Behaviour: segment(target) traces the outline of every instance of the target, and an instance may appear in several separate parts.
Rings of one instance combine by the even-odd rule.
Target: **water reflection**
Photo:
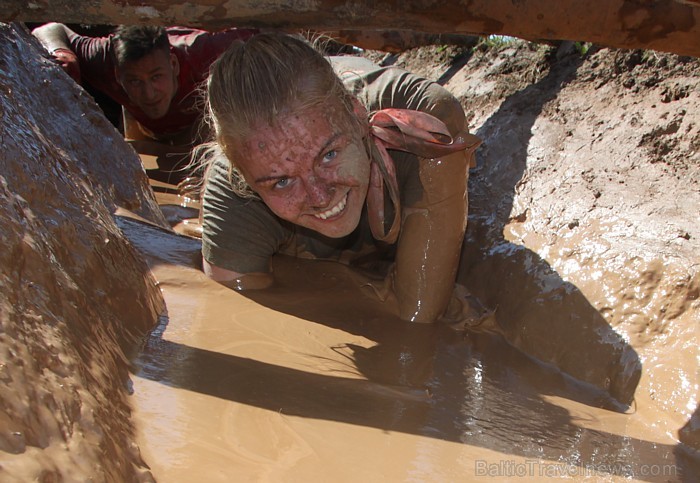
[[[666,472],[674,471],[671,480],[693,481],[700,475],[692,461],[675,452],[676,447],[588,428],[574,421],[569,410],[548,401],[543,395],[552,395],[588,404],[593,415],[610,412],[597,408],[608,404],[605,394],[568,378],[552,368],[542,365],[522,354],[497,336],[489,334],[469,334],[465,337],[444,327],[403,325],[399,320],[365,326],[364,335],[371,335],[377,344],[368,348],[351,344],[336,348],[340,359],[352,360],[353,371],[364,379],[349,378],[339,370],[303,371],[239,356],[201,349],[166,340],[167,322],[165,318],[159,329],[150,336],[136,363],[138,376],[172,386],[284,414],[340,422],[458,443],[531,459],[531,472],[558,471],[581,474],[599,471],[605,474],[647,481],[660,481],[658,477],[641,474],[639,469],[651,465],[668,465]],[[428,442],[418,446],[424,452],[411,460],[414,476],[428,474],[433,446]],[[504,464],[480,459],[481,471],[489,471],[489,464]],[[543,466],[546,461],[560,463],[558,467]],[[516,470],[502,465],[497,471],[506,472]],[[336,326],[341,325],[334,310]],[[473,460],[472,472],[479,469]],[[630,416],[618,413],[619,419]]]
[[[617,404],[604,392],[578,382],[553,368],[530,358],[493,333],[458,333],[443,325],[410,325],[383,312],[381,304],[363,297],[340,264],[276,258],[274,268],[281,281],[273,289],[246,294],[257,309],[242,305],[243,296],[212,284],[187,284],[184,266],[177,267],[178,284],[162,285],[170,310],[175,299],[190,312],[174,310],[147,339],[134,363],[136,376],[168,386],[284,415],[336,422],[421,437],[415,445],[407,474],[419,480],[431,471],[438,441],[456,443],[467,450],[451,468],[441,468],[441,476],[469,473],[486,475],[522,471],[522,459],[530,464],[528,476],[568,472],[565,476],[621,477],[647,481],[697,481],[700,476],[697,463],[677,447],[604,430],[606,421],[617,421],[616,429],[633,416],[610,411]],[[280,343],[269,350],[286,349],[303,358],[304,364],[287,368],[284,353],[272,362],[247,356],[235,339],[216,352],[181,341],[191,340],[195,325],[223,327],[238,325]],[[150,228],[133,223],[121,223],[122,230],[142,232],[140,236],[127,235],[144,249]],[[332,330],[341,343],[325,348],[313,335],[321,327]],[[180,251],[181,261],[191,260],[192,240],[182,238]],[[211,337],[232,337],[209,328]],[[153,237],[176,236],[155,231]],[[151,253],[158,253],[158,246],[152,244]]]

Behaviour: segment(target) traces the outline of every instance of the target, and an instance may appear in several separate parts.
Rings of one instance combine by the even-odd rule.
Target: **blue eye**
[[[289,185],[290,181],[289,178],[283,178],[276,182],[274,186],[276,188],[284,188]]]
[[[329,162],[333,160],[337,155],[338,154],[337,150],[331,150],[325,154],[323,158],[323,162]]]

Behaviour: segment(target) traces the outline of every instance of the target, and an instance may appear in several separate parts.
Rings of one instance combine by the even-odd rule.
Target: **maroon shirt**
[[[236,40],[245,40],[256,34],[258,30],[248,29],[230,29],[214,33],[182,27],[168,27],[167,31],[171,46],[171,52],[177,56],[180,67],[178,79],[178,89],[166,115],[158,119],[152,119],[145,115],[142,110],[132,103],[124,90],[117,81],[114,70],[115,65],[111,52],[113,36],[101,37],[76,36],[71,39],[71,48],[78,58],[80,66],[82,79],[120,104],[144,127],[153,133],[156,138],[160,135],[174,134],[188,128],[201,119],[202,109],[197,105],[200,98],[198,89],[209,74],[209,69],[214,60],[221,54]]]

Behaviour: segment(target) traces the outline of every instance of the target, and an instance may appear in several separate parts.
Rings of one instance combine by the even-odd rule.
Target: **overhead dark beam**
[[[213,30],[228,26],[323,30],[406,30],[433,34],[508,35],[531,40],[563,40],[586,41],[619,48],[642,48],[700,57],[700,8],[694,0],[491,0],[387,0],[380,2],[364,0],[271,0],[264,2],[248,0],[4,0],[0,3],[0,21],[84,23],[89,24],[124,24],[145,23],[167,25],[185,25]]]

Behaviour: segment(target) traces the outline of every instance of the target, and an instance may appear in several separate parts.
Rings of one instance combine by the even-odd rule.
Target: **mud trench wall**
[[[136,337],[152,327],[163,308],[162,297],[145,263],[121,234],[112,217],[117,204],[166,227],[137,156],[105,118],[90,97],[44,55],[29,33],[17,25],[0,24],[0,225],[0,371],[0,481],[135,481],[147,471],[133,442],[126,387],[128,380],[126,350]]]
[[[476,133],[486,141],[479,153],[479,165],[470,178],[470,216],[459,279],[490,308],[494,309],[512,344],[540,360],[552,363],[579,379],[607,389],[615,398],[632,401],[632,406],[670,434],[679,434],[680,439],[698,448],[698,325],[700,321],[700,229],[696,222],[700,197],[700,154],[695,146],[700,140],[698,60],[649,56],[645,62],[639,52],[602,50],[583,56],[578,52],[518,42],[487,59],[478,53],[444,85],[462,100]],[[680,89],[689,95],[667,96],[668,92]],[[605,346],[618,348],[611,358]],[[437,79],[441,72],[425,72]]]

